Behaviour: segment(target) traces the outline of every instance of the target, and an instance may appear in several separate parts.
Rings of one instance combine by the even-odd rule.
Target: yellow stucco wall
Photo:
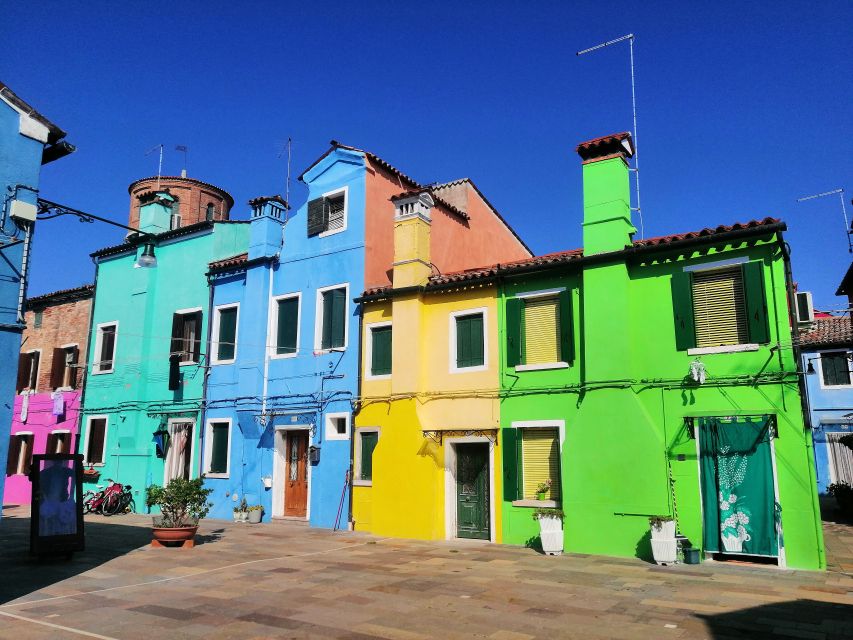
[[[391,321],[393,329],[392,374],[386,379],[372,379],[362,370],[362,407],[355,419],[355,428],[379,428],[380,433],[373,459],[373,477],[372,486],[353,486],[353,514],[356,529],[380,535],[426,539],[442,539],[455,533],[446,531],[446,509],[455,509],[455,488],[446,507],[446,485],[453,487],[448,450],[460,433],[447,434],[442,445],[423,435],[425,429],[452,429],[456,430],[497,429],[499,425],[497,324],[496,289],[486,286],[458,291],[414,296],[365,305],[362,344],[368,346],[367,334],[371,324]],[[486,365],[483,371],[453,373],[451,357],[451,313],[477,309],[485,310]],[[501,511],[502,479],[500,449],[490,442],[491,464],[492,534],[494,541],[501,542]],[[452,393],[452,398],[438,395]],[[365,348],[364,367],[368,360]]]

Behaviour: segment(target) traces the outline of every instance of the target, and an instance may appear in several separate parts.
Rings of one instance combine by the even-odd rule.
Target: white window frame
[[[530,420],[528,421],[515,421],[511,423],[510,427],[517,430],[532,429],[552,429],[556,428],[558,431],[558,443],[561,481],[561,502],[564,498],[564,486],[562,482],[563,468],[563,450],[565,439],[565,420]],[[545,501],[520,499],[512,502],[512,505],[518,507],[530,507],[534,508],[543,507],[559,507],[558,501]],[[523,460],[517,460],[516,464],[523,465]]]
[[[350,300],[349,296],[350,284],[345,282],[316,289],[315,321],[314,352],[318,354],[345,351],[348,347],[349,340],[350,310]],[[346,302],[344,320],[344,346],[330,349],[322,349],[322,342],[323,299],[323,292],[342,288],[345,290],[345,300]]]
[[[57,348],[67,350],[73,347],[77,347],[78,351],[78,360],[80,355],[80,347],[79,343],[71,343],[67,344],[61,345]],[[68,391],[73,390],[71,386],[61,386],[56,388],[56,390],[64,391]],[[78,383],[78,389],[82,388],[82,379]],[[63,383],[64,381],[64,372],[63,374]],[[77,364],[79,366],[79,360]],[[83,378],[82,374],[80,377]],[[67,370],[67,364],[66,367]]]
[[[202,336],[203,332],[202,328],[204,323],[204,314],[202,306],[183,309],[173,311],[172,318],[176,315],[188,315],[200,312],[202,313],[201,321],[197,329],[198,335],[196,339],[199,341],[199,363],[191,360],[181,361],[179,364],[180,366],[199,365],[203,354],[202,348],[204,345],[204,340]],[[173,337],[170,334],[170,354],[171,352],[171,341]]]
[[[336,440],[340,441],[349,440],[351,432],[351,412],[331,412],[326,414],[324,418],[325,428],[325,439],[328,441]],[[346,429],[344,434],[339,434],[333,425],[332,420],[339,418],[345,418]]]
[[[239,337],[240,304],[239,301],[234,303],[227,303],[214,307],[212,333],[213,338],[211,346],[211,364],[215,365],[228,364],[233,364],[237,358]],[[219,359],[218,356],[219,345],[220,311],[233,308],[237,308],[234,344],[234,357],[230,359]]]
[[[348,207],[349,203],[348,190],[348,186],[343,187],[321,194],[324,201],[324,207],[326,199],[343,194],[344,198],[343,221],[342,227],[340,229],[328,230],[322,232],[317,236],[321,238],[337,234],[346,231],[348,224]]]
[[[231,450],[233,430],[233,421],[231,417],[225,418],[211,418],[207,419],[205,427],[204,466],[204,476],[208,478],[222,479],[226,479],[230,477],[230,472]],[[225,473],[214,473],[210,471],[210,466],[212,461],[213,441],[213,423],[228,423],[228,441],[226,461],[226,469]]]
[[[369,427],[358,427],[355,431],[354,456],[353,466],[354,470],[352,482],[353,486],[372,486],[374,479],[366,480],[360,479],[361,473],[361,433],[377,433],[377,447],[381,438],[381,427]]]
[[[99,323],[96,327],[95,354],[95,358],[93,358],[92,375],[97,375],[113,373],[115,369],[117,350],[119,327],[119,321],[107,321],[109,322]],[[101,369],[102,355],[102,344],[103,330],[108,327],[115,327],[114,336],[114,341],[111,368],[105,369]]]
[[[489,343],[488,334],[488,307],[479,307],[451,312],[449,315],[449,372],[452,374],[460,373],[479,372],[488,370],[489,366],[488,355],[488,347]],[[477,314],[482,314],[483,318],[483,346],[484,360],[483,365],[479,365],[468,367],[457,367],[457,335],[456,326],[457,318]]]
[[[28,384],[26,392],[31,393],[38,393],[39,380],[41,372],[42,365],[43,351],[40,347],[36,349],[32,349],[25,352],[26,355],[30,355],[34,353],[39,353],[38,364],[36,370],[34,382],[34,386],[30,387]],[[28,382],[29,384],[30,379],[28,377]],[[31,374],[31,368],[30,371]]]
[[[86,430],[82,452],[84,459],[83,463],[87,466],[103,467],[106,463],[106,456],[109,428],[109,415],[105,414],[87,416],[86,422]],[[104,419],[104,433],[102,453],[101,458],[103,462],[97,463],[91,463],[88,459],[88,447],[92,420]]]
[[[269,357],[272,359],[281,359],[298,357],[300,349],[301,333],[302,309],[301,292],[292,292],[271,297],[269,329]],[[277,341],[278,327],[278,305],[281,300],[297,298],[297,317],[296,350],[294,353],[286,354],[277,354],[278,345]]]
[[[69,435],[69,452],[71,452],[72,446],[72,440],[71,431],[67,429],[54,429],[47,434],[48,438],[52,435],[62,435],[66,434]],[[45,453],[52,453],[54,452],[49,452],[45,449]]]
[[[853,354],[853,351],[842,347],[835,349],[824,349],[816,352],[818,356],[817,358],[818,366],[816,369],[819,376],[820,389],[836,390],[853,389],[853,369],[847,368],[850,372],[849,376],[851,380],[851,384],[845,385],[828,385],[824,383],[823,368],[823,364],[822,359],[824,354],[838,353],[844,351],[847,355],[848,363],[848,367],[850,367],[850,359]]]
[[[372,368],[373,330],[389,327],[392,327],[392,355],[393,353],[393,325],[392,321],[383,321],[364,325],[367,332],[366,337],[366,346],[364,380],[385,380],[390,379],[392,374],[372,375]]]

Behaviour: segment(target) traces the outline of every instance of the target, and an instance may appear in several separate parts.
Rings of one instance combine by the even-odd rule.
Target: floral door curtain
[[[768,416],[761,417],[713,418],[699,418],[700,462],[702,489],[704,547],[706,551],[778,557],[777,516],[770,444],[772,418]]]

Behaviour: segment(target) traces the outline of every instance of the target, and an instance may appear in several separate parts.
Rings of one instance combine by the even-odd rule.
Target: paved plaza
[[[309,638],[414,640],[424,638],[490,638],[496,640],[540,638],[815,638],[853,638],[853,526],[826,522],[825,527],[830,569],[825,572],[784,571],[774,568],[708,562],[697,566],[658,567],[640,560],[576,555],[549,558],[526,548],[462,542],[429,542],[377,538],[363,534],[312,529],[293,523],[254,525],[204,520],[194,549],[150,548],[150,517],[139,515],[110,517],[86,516],[87,550],[70,560],[38,561],[27,557],[28,515],[23,509],[7,509],[0,524],[0,557],[4,563],[0,588],[0,639],[106,638],[160,640],[239,638]]]

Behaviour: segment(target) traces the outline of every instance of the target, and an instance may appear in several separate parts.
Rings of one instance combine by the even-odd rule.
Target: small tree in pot
[[[212,505],[207,499],[212,490],[203,488],[203,478],[188,480],[181,478],[172,479],[164,488],[158,485],[150,485],[146,491],[146,505],[149,507],[158,506],[162,515],[154,517],[152,546],[163,546],[163,542],[180,542],[191,547],[198,527],[198,521],[207,515]]]

